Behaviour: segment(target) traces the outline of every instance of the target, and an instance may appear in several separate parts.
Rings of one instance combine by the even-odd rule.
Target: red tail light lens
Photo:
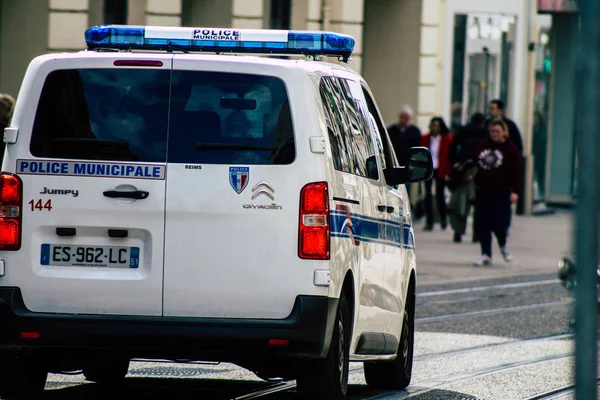
[[[22,186],[19,178],[15,176],[6,174],[2,174],[0,177],[0,202],[3,205],[16,205],[17,202],[20,202],[21,194],[21,190]]]
[[[0,176],[0,250],[19,250],[21,246],[22,204],[22,180],[16,175],[8,173],[2,173]]]
[[[327,182],[310,183],[302,189],[300,198],[299,239],[299,256],[303,259],[318,259],[325,260],[330,258],[330,252],[329,199]]]

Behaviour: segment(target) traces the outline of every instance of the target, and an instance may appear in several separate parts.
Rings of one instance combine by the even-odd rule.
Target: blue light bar
[[[172,50],[213,52],[262,53],[283,54],[287,55],[336,56],[347,62],[354,48],[355,41],[353,37],[338,33],[314,31],[301,31],[246,29],[198,28],[142,26],[107,25],[93,27],[86,30],[85,37],[88,49],[150,50]]]

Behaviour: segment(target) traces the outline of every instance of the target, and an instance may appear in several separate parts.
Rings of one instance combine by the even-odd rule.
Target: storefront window
[[[489,14],[457,14],[454,18],[454,31],[453,62],[451,96],[451,125],[453,129],[468,122],[474,113],[479,112],[486,114],[489,101],[493,99],[502,99],[506,104],[508,95],[509,73],[512,62],[512,52],[508,37],[508,33],[515,27],[516,17],[511,15]]]

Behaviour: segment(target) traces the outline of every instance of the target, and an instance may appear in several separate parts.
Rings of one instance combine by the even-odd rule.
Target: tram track
[[[495,374],[546,362],[572,357],[572,353],[563,352],[555,354],[526,360],[507,360],[503,363],[489,365],[464,373],[444,374],[422,382],[414,381],[407,391],[391,392],[371,397],[363,397],[370,395],[361,389],[362,394],[353,393],[350,399],[388,400],[413,398],[430,392],[447,385],[479,378],[488,375]],[[427,362],[438,358],[442,360],[471,353],[484,352],[490,350],[496,350],[549,341],[573,339],[574,333],[563,333],[552,335],[506,341],[437,352],[425,353],[414,357],[414,363]],[[496,315],[508,314],[521,311],[532,311],[546,308],[559,307],[565,307],[571,305],[573,301],[555,301],[551,302],[510,307],[496,308],[467,312],[424,317],[415,319],[415,326],[425,326],[432,323],[475,318]],[[530,287],[545,288],[558,283],[557,279],[542,280],[443,290],[436,290],[419,293],[416,295],[426,301],[425,305],[445,296],[456,297],[485,294],[486,291],[504,291]],[[296,381],[270,383],[253,390],[249,388],[233,397],[226,397],[232,400],[246,400],[268,398],[295,398]],[[363,372],[362,363],[351,363],[350,376],[355,377]],[[534,397],[531,399],[544,398],[559,398],[557,397]],[[179,368],[173,366],[174,371]],[[552,394],[548,391],[545,395]],[[148,362],[152,360],[142,360]],[[567,387],[561,389],[568,390]]]
[[[452,375],[436,378],[426,382],[416,382],[410,385],[418,389],[414,391],[408,391],[393,392],[368,398],[364,400],[400,400],[424,394],[444,385],[469,380],[494,373],[498,373],[549,361],[566,358],[574,356],[572,352],[568,352],[534,359],[513,362],[482,368],[463,374]],[[414,357],[414,362],[421,362],[443,357],[449,357],[494,349],[500,349],[557,340],[572,339],[575,334],[567,333],[512,341],[465,348],[449,351],[434,353],[429,353]],[[285,383],[280,383],[237,397],[232,398],[232,400],[246,400],[262,398],[275,394],[293,391],[296,387],[295,380]],[[363,373],[362,365],[350,368],[350,376]]]
[[[523,400],[556,400],[563,399],[567,396],[575,394],[575,385],[568,385],[559,388],[537,394],[533,396],[529,397]],[[600,378],[597,378],[597,384],[600,383]]]
[[[481,310],[463,313],[451,314],[437,316],[418,318],[414,320],[416,325],[422,324],[467,318],[474,317],[480,317],[515,312],[539,309],[553,307],[564,307],[572,305],[574,301],[568,300],[566,301],[561,301],[541,303],[519,306],[501,308],[493,309]]]
[[[568,352],[526,360],[501,364],[483,368],[461,374],[457,374],[445,377],[441,377],[427,381],[421,382],[416,382],[411,385],[414,389],[393,392],[364,399],[365,400],[402,400],[417,397],[447,385],[459,383],[494,374],[501,373],[542,363],[575,357],[572,352]]]

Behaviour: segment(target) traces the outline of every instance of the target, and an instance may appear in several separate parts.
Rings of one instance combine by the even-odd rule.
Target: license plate
[[[139,262],[140,251],[139,247],[105,246],[77,245],[68,245],[42,244],[41,249],[41,265],[58,266],[124,268],[138,268]]]

